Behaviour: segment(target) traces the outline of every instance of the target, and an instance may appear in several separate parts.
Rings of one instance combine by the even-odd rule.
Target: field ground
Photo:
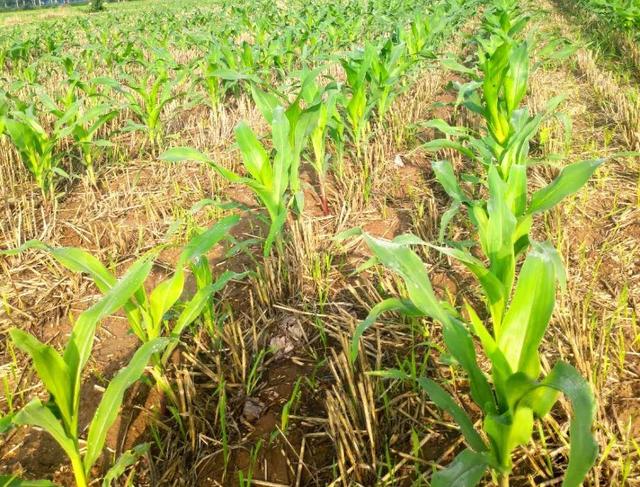
[[[442,379],[460,402],[470,407],[467,383],[456,368],[444,361],[441,331],[437,322],[387,315],[366,331],[355,366],[348,365],[348,347],[356,326],[379,301],[403,288],[400,280],[380,267],[354,273],[370,254],[362,243],[336,241],[332,236],[356,226],[385,239],[410,231],[427,241],[437,240],[440,219],[450,203],[430,170],[435,155],[420,146],[435,135],[417,122],[443,117],[452,125],[479,123],[458,107],[448,84],[460,78],[432,60],[413,74],[405,92],[396,97],[383,125],[375,125],[362,153],[348,161],[343,178],[328,176],[326,213],[314,190],[316,175],[308,164],[302,167],[306,205],[302,217],[289,219],[284,250],[262,261],[260,245],[230,257],[222,249],[209,256],[214,269],[239,271],[260,269],[248,278],[232,281],[216,299],[218,328],[211,333],[204,328],[184,336],[184,343],[172,356],[169,373],[178,391],[179,406],[168,406],[148,384],[141,383],[128,393],[124,408],[106,443],[120,453],[143,440],[152,442],[151,451],[136,464],[130,476],[134,485],[236,485],[252,471],[253,485],[271,486],[356,485],[427,485],[434,465],[447,465],[463,444],[456,425],[413,386],[368,373],[387,368],[412,367]],[[561,292],[541,351],[544,369],[560,358],[573,364],[593,386],[597,402],[595,432],[601,453],[585,485],[640,485],[640,164],[638,158],[615,156],[621,152],[640,150],[640,68],[596,48],[588,28],[563,0],[536,2],[528,29],[538,41],[562,35],[576,51],[562,60],[544,59],[535,49],[527,106],[537,114],[553,96],[565,96],[558,109],[568,117],[547,119],[531,149],[535,158],[553,157],[553,164],[533,167],[530,177],[534,187],[552,179],[561,165],[584,159],[610,157],[583,189],[533,223],[536,240],[550,239],[559,249],[568,273],[567,288]],[[207,225],[232,212],[244,215],[233,236],[239,240],[263,237],[266,231],[251,193],[196,162],[169,164],[144,145],[143,135],[136,132],[117,135],[116,148],[98,165],[96,186],[81,178],[64,184],[63,193],[55,202],[44,201],[5,138],[0,141],[0,248],[13,248],[34,237],[55,246],[79,246],[123,273],[136,258],[161,242],[184,243],[184,229]],[[11,326],[28,330],[45,343],[62,347],[71,328],[70,320],[95,301],[98,292],[90,280],[68,271],[43,252],[32,251],[0,259],[0,341],[1,410],[20,405],[43,391],[25,356],[11,345],[7,333]],[[178,101],[169,103],[166,146],[194,146],[227,167],[241,167],[232,129],[243,119],[258,133],[268,133],[268,126],[248,94],[241,94],[233,102],[213,110],[203,104],[183,109]],[[517,450],[512,485],[558,485],[568,448],[568,403],[562,400],[534,434],[539,440]],[[73,477],[60,447],[43,431],[21,428],[6,435],[0,445],[0,471],[73,485]],[[122,314],[101,323],[83,390],[81,423],[87,425],[106,382],[132,355],[138,344]],[[461,266],[431,250],[421,250],[438,295],[458,304],[478,299],[478,288]],[[437,51],[472,58],[468,36],[478,29],[480,16],[474,16]],[[150,284],[158,283],[175,264],[179,251],[174,246],[163,250],[151,273]],[[53,12],[0,15],[1,26],[52,20]],[[208,206],[195,213],[189,210],[204,198],[241,204]],[[449,154],[459,172],[466,163],[458,154]],[[457,225],[454,236],[463,239],[470,229]],[[52,90],[59,81],[53,78],[45,82]]]
[[[65,18],[83,16],[86,12],[87,4],[72,4],[61,6],[28,10],[10,11],[0,11],[0,26],[5,27],[11,27],[19,25],[25,25]],[[127,2],[108,4],[106,8],[112,11],[122,13],[137,11],[142,8],[151,3],[150,0],[132,0]]]

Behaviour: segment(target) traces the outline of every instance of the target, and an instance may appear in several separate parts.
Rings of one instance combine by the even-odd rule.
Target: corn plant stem
[[[159,364],[155,364],[151,369],[151,373],[155,381],[159,391],[166,396],[173,404],[178,405],[177,398],[170,384],[164,374],[164,368]]]
[[[285,246],[285,242],[283,236],[280,234],[278,234],[275,240],[276,248],[277,251],[280,256],[284,256]]]
[[[73,472],[77,487],[88,487],[88,484],[85,472],[84,467],[80,454],[76,452],[76,454],[70,457]]]
[[[499,487],[509,487],[509,474],[502,474],[499,479]]]
[[[86,166],[87,174],[88,179],[91,185],[95,186],[96,184],[96,178],[94,168],[92,162],[87,162]]]
[[[330,214],[329,210],[328,203],[326,195],[326,186],[325,179],[324,175],[319,175],[319,183],[320,197],[322,209],[325,216]]]

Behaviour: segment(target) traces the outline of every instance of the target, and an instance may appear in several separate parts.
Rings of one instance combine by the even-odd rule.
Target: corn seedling
[[[107,140],[103,139],[96,139],[97,132],[114,118],[118,115],[118,111],[114,110],[112,106],[106,103],[87,108],[83,107],[81,103],[76,103],[72,109],[76,114],[74,121],[70,124],[72,128],[71,135],[73,139],[80,151],[82,164],[85,166],[89,180],[93,185],[96,182],[95,177],[94,162],[97,151],[101,148],[108,147],[112,144]]]
[[[459,185],[449,161],[437,161],[433,166],[437,179],[454,201],[454,208],[465,206],[476,229],[480,246],[488,265],[460,245],[433,248],[463,263],[480,283],[491,326],[486,325],[472,306],[466,304],[467,323],[449,304],[440,302],[435,295],[423,263],[409,245],[427,245],[412,235],[402,235],[391,242],[363,235],[374,255],[373,262],[379,262],[403,278],[409,299],[390,298],[377,305],[357,329],[352,344],[352,360],[357,352],[359,337],[382,312],[394,310],[412,316],[426,316],[442,324],[446,349],[469,376],[471,397],[482,411],[484,437],[476,431],[470,418],[448,393],[432,379],[421,378],[416,380],[437,405],[452,415],[459,425],[468,448],[458,455],[448,468],[433,475],[433,487],[450,485],[466,472],[462,486],[477,485],[489,469],[502,485],[509,485],[513,450],[531,440],[535,418],[547,416],[562,391],[573,405],[569,462],[562,485],[578,487],[597,458],[597,447],[591,431],[595,407],[590,387],[573,367],[559,362],[543,378],[538,351],[554,308],[557,282],[564,283],[564,271],[559,255],[550,244],[533,242],[529,235],[533,214],[548,210],[584,185],[601,161],[585,161],[567,166],[552,183],[528,196],[526,174],[530,139],[539,125],[541,117],[531,117],[518,107],[526,92],[528,72],[528,49],[526,44],[503,39],[520,30],[527,19],[520,18],[511,24],[512,13],[499,10],[495,17],[489,16],[485,28],[489,31],[503,30],[498,46],[483,64],[484,79],[462,92],[467,106],[485,118],[488,135],[482,139],[469,138],[469,148],[450,141],[435,141],[431,147],[454,148],[474,159],[480,159],[487,168],[488,202],[473,200]],[[478,365],[472,336],[476,336],[491,367],[491,383]],[[468,130],[449,126],[439,119],[429,124],[450,135],[466,138]],[[402,371],[381,372],[399,378],[411,378]],[[525,255],[523,266],[517,272],[517,262],[520,255]],[[475,89],[482,86],[482,100]]]
[[[65,131],[73,140],[80,153],[79,159],[86,169],[90,183],[95,184],[95,178],[94,161],[99,148],[112,145],[108,140],[96,139],[97,132],[106,124],[118,115],[118,111],[113,108],[110,104],[104,103],[92,106],[86,99],[80,99],[71,102],[69,106],[63,109],[55,107],[51,111],[57,118],[57,123],[65,127]]]
[[[371,85],[370,90],[372,99],[375,100],[375,105],[379,123],[382,122],[394,98],[399,92],[398,88],[402,77],[408,68],[410,63],[407,53],[406,45],[403,43],[396,44],[390,38],[382,47],[376,55],[372,57],[370,68],[369,77]]]
[[[429,15],[421,13],[416,14],[407,29],[401,30],[398,36],[401,41],[407,46],[408,53],[413,59],[417,59],[429,56],[432,51],[434,38],[446,30],[447,20],[441,9],[437,9],[436,11]]]
[[[346,124],[344,119],[338,109],[335,109],[328,126],[328,138],[331,140],[334,152],[334,161],[333,168],[337,177],[342,178],[344,174],[344,156],[347,137]],[[336,105],[340,107],[341,101],[341,95],[339,95]]]
[[[239,93],[240,86],[237,81],[244,80],[258,81],[253,76],[240,72],[243,68],[236,60],[228,46],[221,47],[216,45],[212,47],[211,51],[200,63],[201,76],[198,81],[204,88],[207,96],[207,100],[210,107],[215,110],[219,107],[229,91]]]
[[[431,379],[421,378],[417,381],[434,403],[449,413],[458,424],[468,448],[458,454],[449,467],[434,474],[431,486],[444,487],[456,481],[465,486],[476,486],[488,470],[498,477],[500,485],[509,486],[513,449],[529,442],[533,434],[534,420],[547,416],[562,391],[572,404],[573,412],[570,430],[571,442],[568,467],[563,482],[564,486],[579,486],[596,459],[597,446],[591,432],[595,408],[593,395],[588,384],[571,365],[559,361],[542,380],[538,350],[553,311],[557,281],[563,282],[564,274],[558,253],[547,243],[534,243],[521,268],[513,295],[509,297],[504,316],[499,322],[492,318],[493,334],[473,308],[467,303],[468,324],[448,303],[440,302],[434,293],[427,271],[419,256],[409,248],[411,244],[425,244],[414,235],[403,235],[390,242],[364,234],[364,239],[374,255],[375,260],[402,278],[406,287],[408,298],[388,298],[372,309],[367,319],[358,326],[351,347],[352,360],[357,355],[359,336],[385,311],[397,311],[413,317],[426,316],[442,324],[446,349],[469,376],[471,397],[483,413],[482,431],[489,442],[475,429],[468,415],[443,388]],[[492,303],[505,299],[499,278],[479,260],[460,251],[448,250],[449,254],[458,257],[470,267],[482,285],[487,306],[492,314]],[[478,338],[484,354],[491,364],[491,383],[478,365],[472,335]],[[409,375],[397,370],[380,372],[389,377],[408,379]]]
[[[101,320],[119,310],[140,287],[151,270],[152,261],[148,258],[136,262],[125,276],[114,284],[100,301],[81,314],[75,322],[71,335],[62,355],[52,347],[42,343],[30,334],[15,328],[9,331],[14,344],[30,356],[38,376],[49,393],[49,400],[45,403],[35,398],[10,418],[13,425],[27,425],[41,428],[50,434],[62,448],[70,460],[77,487],[89,486],[92,468],[101,455],[108,430],[115,420],[127,389],[139,379],[153,354],[160,353],[170,343],[168,338],[160,338],[147,342],[138,349],[128,365],[115,375],[107,387],[88,428],[87,447],[81,449],[79,428],[80,408],[80,394],[82,373],[91,355],[96,328]]]
[[[466,107],[483,117],[488,135],[480,138],[474,137],[469,129],[449,126],[444,120],[433,120],[424,124],[459,140],[437,139],[424,145],[433,150],[448,148],[456,150],[475,161],[479,161],[487,173],[485,185],[489,188],[490,197],[487,203],[475,200],[460,185],[449,161],[435,161],[432,166],[437,179],[453,201],[451,211],[444,214],[441,226],[441,241],[451,217],[462,207],[467,208],[471,219],[479,234],[481,244],[495,274],[501,278],[506,296],[510,292],[516,257],[527,248],[532,215],[549,209],[583,186],[603,160],[580,161],[566,166],[551,184],[528,197],[527,169],[530,164],[529,145],[544,118],[555,109],[560,99],[551,100],[545,112],[531,117],[525,108],[519,106],[527,91],[529,67],[527,42],[514,42],[510,37],[524,27],[527,18],[501,9],[497,19],[487,24],[497,23],[504,31],[499,44],[490,55],[485,53],[481,68],[485,78],[477,78],[468,85],[460,87],[460,94]],[[491,241],[490,233],[500,232],[504,237],[501,244]],[[513,251],[508,251],[502,244],[513,245]],[[465,72],[474,73],[464,67]]]
[[[183,332],[197,319],[210,304],[212,295],[221,290],[231,279],[244,277],[245,273],[224,272],[214,281],[211,272],[205,273],[203,267],[209,265],[204,256],[214,245],[227,238],[232,227],[239,221],[238,217],[232,216],[224,219],[191,239],[186,245],[181,253],[172,276],[162,281],[151,291],[147,292],[142,284],[124,304],[124,310],[132,331],[144,345],[161,337],[169,337],[173,340],[171,345],[167,346],[162,354],[154,353],[152,357],[153,368],[151,372],[160,390],[175,402],[175,394],[164,374],[164,368]],[[117,283],[116,276],[94,257],[84,250],[75,248],[53,248],[35,239],[26,243],[18,249],[9,253],[14,254],[30,248],[44,249],[63,266],[74,272],[80,272],[89,275],[102,293],[108,294]],[[197,279],[198,290],[192,298],[187,301],[172,325],[169,313],[183,293],[187,266],[191,268]],[[132,266],[139,266],[143,262],[149,260],[149,256],[143,256]]]
[[[54,192],[54,176],[59,175],[69,178],[68,174],[59,166],[62,154],[56,150],[60,140],[70,133],[70,129],[63,126],[64,120],[57,120],[51,132],[44,129],[36,113],[34,107],[30,106],[23,111],[15,110],[10,111],[3,119],[3,127],[6,134],[19,154],[23,164],[32,175],[44,196],[51,196]]]
[[[319,114],[322,104],[322,91],[317,82],[317,78],[321,69],[311,70],[304,69],[294,79],[299,86],[294,101],[289,104],[284,113],[289,125],[288,134],[289,153],[292,161],[288,167],[289,177],[289,184],[297,212],[302,213],[304,206],[303,193],[299,176],[301,155],[306,145],[310,133],[319,122]],[[255,103],[268,123],[272,126],[276,108],[285,102],[286,96],[275,92],[262,90],[257,83],[251,83],[251,92]]]
[[[375,100],[372,101],[367,77],[376,52],[375,46],[370,43],[365,46],[364,50],[354,53],[340,61],[346,74],[347,80],[346,85],[349,93],[345,98],[344,102],[345,118],[348,122],[348,126],[353,143],[359,157],[361,150],[361,144],[364,132],[370,116],[371,111],[375,104]]]
[[[329,214],[329,210],[326,192],[326,179],[329,167],[329,155],[326,150],[326,144],[331,122],[336,112],[337,99],[338,95],[336,92],[329,92],[327,99],[321,102],[317,111],[317,118],[313,124],[313,128],[311,132],[310,137],[313,153],[312,164],[318,177],[318,181],[321,205],[325,214]]]
[[[173,148],[160,155],[161,159],[172,162],[191,160],[207,164],[222,176],[231,182],[244,184],[251,189],[267,210],[270,221],[269,231],[264,244],[264,256],[268,256],[271,252],[274,242],[281,246],[281,231],[286,221],[290,199],[290,180],[291,168],[295,163],[296,155],[291,144],[291,131],[289,122],[283,108],[279,106],[273,109],[271,123],[272,132],[273,154],[269,154],[248,125],[243,122],[236,127],[236,140],[241,152],[244,166],[250,177],[243,177],[225,168],[195,149],[183,147]]]
[[[139,79],[127,75],[124,83],[116,89],[125,97],[126,107],[134,116],[135,120],[128,123],[123,130],[128,131],[141,131],[147,135],[147,139],[153,149],[161,147],[165,135],[164,130],[163,111],[168,104],[180,97],[183,93],[175,93],[176,88],[182,81],[181,77],[171,78],[168,69],[163,61],[158,61],[154,64],[146,65],[145,74]]]

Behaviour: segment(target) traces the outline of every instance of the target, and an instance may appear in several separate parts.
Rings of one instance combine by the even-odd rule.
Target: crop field
[[[87,486],[408,486],[640,486],[640,7],[636,0],[180,0],[144,0],[101,5],[95,0],[88,4],[0,14],[0,487]]]

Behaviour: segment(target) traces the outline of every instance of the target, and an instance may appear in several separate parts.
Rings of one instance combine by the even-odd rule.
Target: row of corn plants
[[[580,7],[597,16],[614,29],[631,33],[634,38],[638,39],[638,33],[640,30],[640,6],[635,0],[579,0],[578,3]]]
[[[398,274],[406,282],[407,298],[390,298],[374,308],[353,337],[352,356],[356,355],[359,338],[382,312],[392,310],[433,319],[442,325],[446,348],[469,376],[470,395],[483,414],[481,431],[442,386],[427,377],[418,381],[433,402],[456,418],[467,445],[447,469],[434,473],[432,485],[477,485],[488,470],[503,485],[508,485],[514,449],[531,440],[535,420],[548,414],[562,392],[573,403],[570,458],[564,481],[566,486],[578,486],[595,460],[597,450],[591,434],[594,404],[589,387],[573,367],[560,361],[545,375],[539,362],[539,348],[553,311],[557,284],[565,281],[560,256],[549,242],[535,242],[530,235],[534,215],[547,211],[581,187],[602,161],[586,161],[567,166],[550,185],[529,194],[526,170],[530,164],[529,145],[546,113],[532,116],[521,105],[526,94],[529,71],[529,45],[519,37],[528,19],[511,3],[489,10],[477,41],[479,51],[476,69],[459,67],[471,80],[460,87],[459,102],[484,120],[481,130],[450,126],[440,119],[426,124],[448,135],[425,146],[434,152],[444,148],[458,150],[479,169],[475,184],[461,185],[449,161],[435,161],[433,171],[453,203],[442,222],[442,241],[437,245],[425,243],[413,235],[403,235],[390,242],[363,234],[377,261]],[[445,2],[428,15],[419,15],[389,37],[366,42],[363,48],[338,57],[347,81],[340,83],[328,76],[325,65],[304,67],[295,75],[282,75],[298,65],[300,37],[291,32],[265,44],[240,43],[228,49],[207,41],[208,55],[193,61],[199,72],[189,90],[188,69],[168,55],[169,32],[160,30],[153,39],[160,47],[151,60],[129,43],[109,59],[128,67],[120,77],[95,77],[91,83],[79,80],[73,61],[62,59],[70,81],[69,91],[57,101],[43,96],[39,106],[56,120],[50,132],[37,119],[35,108],[9,96],[0,108],[0,131],[6,133],[40,186],[50,190],[54,173],[61,172],[55,147],[72,137],[80,158],[91,175],[96,148],[110,143],[97,138],[101,128],[119,116],[106,95],[116,93],[126,101],[125,109],[133,118],[124,129],[144,131],[152,147],[162,147],[164,135],[163,108],[180,97],[215,109],[243,91],[249,94],[270,126],[270,134],[262,139],[242,122],[235,131],[246,175],[235,173],[193,148],[172,148],[161,156],[167,161],[194,160],[208,164],[225,179],[249,187],[266,210],[271,225],[264,244],[264,256],[282,247],[283,229],[290,211],[300,214],[304,207],[300,165],[306,159],[317,172],[323,210],[329,212],[324,186],[330,168],[339,176],[346,148],[356,162],[373,124],[382,128],[394,97],[402,91],[409,68],[433,53],[434,46],[477,6],[477,2]],[[149,291],[145,285],[159,248],[138,259],[120,280],[93,256],[79,249],[57,248],[32,240],[16,251],[36,249],[46,252],[69,270],[88,275],[104,297],[78,317],[63,354],[19,329],[10,331],[14,344],[31,356],[35,369],[49,394],[47,403],[35,400],[0,421],[3,430],[19,424],[39,427],[51,434],[69,457],[78,486],[88,485],[105,444],[106,432],[115,419],[127,388],[138,380],[147,366],[159,390],[171,401],[177,401],[164,367],[184,331],[213,310],[213,295],[242,274],[225,272],[215,279],[205,255],[210,248],[226,239],[239,218],[230,216],[193,237],[184,248],[172,274]],[[95,330],[103,318],[122,309],[140,345],[129,364],[111,380],[88,430],[85,447],[78,421],[82,372],[90,358]],[[412,245],[426,246],[460,261],[479,281],[487,312],[479,312],[466,302],[463,312],[437,299],[421,258],[411,249]],[[466,215],[475,233],[477,250],[446,238],[448,225],[458,213]],[[28,53],[18,49],[16,56],[2,59],[34,84],[38,75]],[[187,271],[196,277],[197,291],[190,299],[182,300]],[[488,375],[478,366],[474,337],[492,366]],[[117,472],[142,449],[134,450],[115,462],[112,472]],[[266,20],[255,34],[264,37],[274,24]],[[84,57],[87,70],[100,47]],[[387,375],[401,378],[398,370]],[[78,89],[87,95],[78,99]]]
[[[531,192],[526,178],[531,161],[529,146],[545,114],[532,115],[521,104],[527,92],[530,67],[530,50],[528,42],[519,38],[528,21],[515,2],[507,2],[486,12],[481,33],[477,36],[478,60],[474,68],[455,65],[470,78],[469,84],[459,85],[459,102],[483,120],[478,131],[468,127],[452,127],[442,120],[433,120],[426,124],[447,134],[448,138],[427,142],[427,149],[435,151],[445,148],[459,151],[476,170],[476,175],[469,184],[462,184],[449,161],[439,160],[433,163],[434,174],[454,204],[443,220],[442,243],[428,243],[411,234],[400,235],[390,242],[358,231],[373,254],[372,263],[380,263],[404,281],[406,294],[389,298],[378,304],[358,327],[352,342],[352,360],[358,352],[360,338],[382,313],[392,311],[415,317],[427,317],[441,325],[446,350],[468,377],[469,395],[481,412],[480,429],[474,426],[474,418],[435,380],[425,377],[417,379],[418,384],[436,405],[451,415],[458,425],[466,446],[448,467],[433,474],[431,486],[476,486],[488,472],[502,486],[509,485],[514,450],[532,440],[535,422],[548,415],[562,393],[572,405],[568,462],[563,481],[563,486],[579,486],[596,459],[598,449],[591,431],[595,410],[594,397],[588,384],[570,364],[558,361],[550,370],[542,370],[539,351],[552,315],[558,286],[565,287],[565,274],[559,253],[550,242],[538,242],[533,239],[531,229],[534,215],[548,211],[583,186],[602,161],[583,161],[566,166],[549,185]],[[461,310],[439,299],[434,292],[425,265],[411,246],[424,246],[461,263],[479,283],[484,310],[479,310],[466,300]],[[456,212],[463,212],[473,231],[473,243],[448,240],[446,230]],[[408,380],[406,373],[389,369],[380,375]],[[489,365],[489,371],[480,368],[476,342]]]
[[[76,484],[83,487],[96,481],[96,465],[103,456],[107,432],[115,420],[127,390],[148,370],[161,394],[177,406],[176,392],[165,370],[166,364],[184,332],[198,322],[211,320],[215,309],[213,297],[232,279],[242,279],[246,273],[225,272],[215,277],[205,255],[212,247],[230,238],[230,231],[240,219],[232,215],[196,235],[185,245],[172,274],[149,290],[148,277],[161,246],[138,258],[120,279],[94,256],[78,248],[55,248],[35,239],[4,255],[12,255],[29,250],[45,252],[68,270],[87,275],[104,297],[74,320],[73,330],[62,353],[20,329],[12,329],[9,334],[16,347],[28,354],[49,398],[45,401],[36,399],[0,419],[0,432],[24,425],[42,428],[56,440],[70,461]],[[239,175],[219,165],[192,149],[175,149],[164,154],[165,160],[192,159],[205,161],[229,181],[248,185],[266,209],[272,224],[263,249],[267,256],[274,244],[282,246],[282,229],[291,206],[300,214],[303,208],[299,166],[306,156],[321,176],[326,174],[329,157],[326,144],[331,133],[336,156],[343,152],[346,140],[357,150],[373,112],[380,124],[400,86],[401,77],[413,63],[430,54],[437,40],[449,32],[443,28],[450,21],[457,23],[471,11],[470,6],[455,2],[441,5],[434,20],[419,14],[393,39],[386,39],[381,45],[368,42],[362,52],[350,53],[340,61],[348,76],[347,84],[319,80],[326,68],[307,69],[290,78],[292,86],[274,90],[267,87],[264,71],[253,69],[253,53],[250,46],[242,44],[241,64],[231,62],[233,54],[221,53],[228,64],[211,66],[222,58],[207,58],[205,86],[208,100],[214,108],[229,93],[238,94],[240,89],[248,91],[272,129],[269,149],[244,122],[235,129],[247,176]],[[37,82],[38,70],[18,56],[12,66],[14,70],[23,69],[27,79],[15,88],[39,95],[37,105],[24,103],[17,95],[3,94],[0,116],[0,133],[5,133],[44,192],[52,191],[56,174],[68,177],[59,164],[72,139],[79,158],[94,181],[93,163],[99,148],[111,144],[103,134],[124,109],[135,116],[123,130],[144,130],[153,146],[160,146],[163,134],[162,108],[177,97],[175,87],[184,83],[186,70],[163,51],[149,62],[133,48],[129,52],[142,74],[129,74],[118,80],[108,77],[83,78],[76,63],[68,57],[51,56],[67,75],[66,90],[57,98],[49,97]],[[80,421],[82,375],[91,356],[96,331],[101,321],[122,309],[140,345],[129,363],[109,383],[86,433]],[[103,485],[109,485],[147,448],[142,444],[115,460],[103,478]],[[184,289],[187,272],[195,277],[197,290],[192,297],[184,299]],[[127,102],[121,107],[109,101],[114,92]],[[15,478],[0,477],[0,481],[15,485],[29,485]],[[296,55],[278,62],[289,68]],[[295,91],[295,99],[289,103],[290,88]],[[84,60],[89,67],[94,51]],[[21,52],[26,60],[33,53]],[[48,126],[41,118],[55,121]],[[37,485],[54,485],[47,481]]]
[[[418,16],[405,28],[380,44],[366,43],[363,49],[351,52],[339,59],[347,80],[342,84],[325,74],[328,68],[304,69],[293,79],[292,89],[275,90],[264,87],[268,84],[253,76],[227,70],[223,74],[226,80],[247,84],[252,98],[271,128],[270,141],[272,147],[270,151],[244,122],[239,124],[234,132],[247,176],[243,176],[227,169],[201,152],[189,147],[175,147],[163,153],[161,159],[173,162],[191,160],[205,163],[230,182],[243,184],[250,188],[267,211],[270,224],[264,247],[264,256],[270,255],[274,243],[282,248],[282,232],[291,208],[298,214],[302,213],[304,206],[303,190],[300,175],[301,163],[305,157],[318,176],[317,194],[326,215],[330,212],[325,186],[330,167],[337,177],[341,177],[346,147],[350,149],[356,162],[359,158],[372,122],[382,126],[387,112],[393,100],[405,87],[404,83],[410,67],[414,66],[422,59],[433,55],[434,49],[443,38],[471,12],[478,2],[444,4],[433,10],[430,17]]]
[[[207,254],[212,247],[224,241],[233,241],[229,231],[240,221],[238,217],[230,215],[207,229],[196,232],[183,248],[172,273],[149,290],[148,277],[153,268],[155,259],[164,246],[157,247],[136,260],[120,279],[97,259],[80,248],[55,248],[36,240],[29,241],[16,250],[4,251],[4,255],[14,255],[30,249],[45,252],[70,271],[88,275],[102,295],[98,302],[82,313],[74,321],[72,331],[62,354],[29,333],[16,328],[10,329],[9,334],[15,346],[30,356],[36,372],[48,394],[47,402],[35,398],[20,409],[0,418],[0,432],[4,433],[16,426],[29,426],[41,428],[52,436],[69,458],[77,487],[85,487],[93,483],[94,467],[102,456],[108,430],[117,418],[126,390],[139,380],[147,368],[161,394],[169,401],[170,409],[179,406],[174,388],[166,374],[165,368],[171,354],[179,344],[183,333],[216,312],[214,295],[222,290],[231,279],[243,279],[246,274],[226,271],[217,276],[212,272]],[[139,340],[140,344],[129,363],[111,379],[88,426],[86,438],[82,438],[83,427],[80,423],[82,373],[91,357],[95,334],[101,321],[120,310],[124,312],[132,332]],[[126,468],[148,449],[148,445],[139,445],[116,459],[103,478],[103,485],[108,486],[120,476]],[[195,277],[196,289],[192,296],[185,299],[184,287],[187,271]],[[33,485],[12,477],[0,476],[1,485]],[[36,485],[54,485],[51,481]]]
[[[125,132],[140,132],[153,153],[164,146],[171,115],[206,103],[214,112],[242,93],[255,94],[255,82],[280,87],[277,96],[285,97],[297,70],[310,71],[321,69],[334,58],[336,49],[343,48],[364,28],[353,24],[358,17],[345,12],[339,15],[327,4],[315,6],[301,5],[304,16],[292,26],[269,7],[257,22],[254,7],[233,8],[232,13],[242,21],[227,23],[210,31],[211,18],[171,19],[177,33],[185,20],[204,27],[185,35],[169,34],[164,26],[138,34],[135,25],[125,23],[113,36],[95,35],[95,21],[73,20],[64,29],[78,29],[82,34],[70,38],[55,24],[27,34],[18,30],[0,39],[0,62],[10,75],[8,82],[0,84],[5,109],[0,114],[3,132],[44,194],[55,194],[55,180],[74,176],[73,166],[76,161],[84,167],[90,182],[95,183],[95,162],[112,143],[111,138]],[[343,146],[345,130],[359,149],[373,110],[381,121],[398,91],[399,81],[412,62],[428,55],[461,8],[471,9],[469,2],[439,2],[429,15],[408,16],[414,7],[404,1],[395,6],[398,29],[386,43],[370,35],[362,52],[351,52],[338,59],[349,77],[335,100],[337,105],[317,115],[323,119],[314,134],[314,167],[318,168],[322,194],[327,166],[322,135],[332,126],[339,147]],[[319,34],[310,27],[317,21],[337,34],[331,44],[309,36]],[[62,78],[61,89],[49,94],[45,86],[52,76]],[[193,59],[178,61],[177,54],[195,48],[202,54]],[[239,26],[246,27],[255,39],[252,43],[238,38],[246,34]],[[37,42],[17,41],[26,36],[34,36]],[[272,35],[282,25],[286,30],[284,35]],[[135,33],[137,43],[125,39]],[[171,104],[178,105],[179,110],[166,110]],[[105,59],[106,65],[97,64],[96,59]],[[296,194],[297,177],[292,178]],[[350,9],[362,8],[351,2]],[[227,3],[222,2],[221,9],[228,9]],[[150,25],[163,25],[150,19]],[[315,104],[325,96],[324,89]],[[110,31],[103,26],[98,31]]]

